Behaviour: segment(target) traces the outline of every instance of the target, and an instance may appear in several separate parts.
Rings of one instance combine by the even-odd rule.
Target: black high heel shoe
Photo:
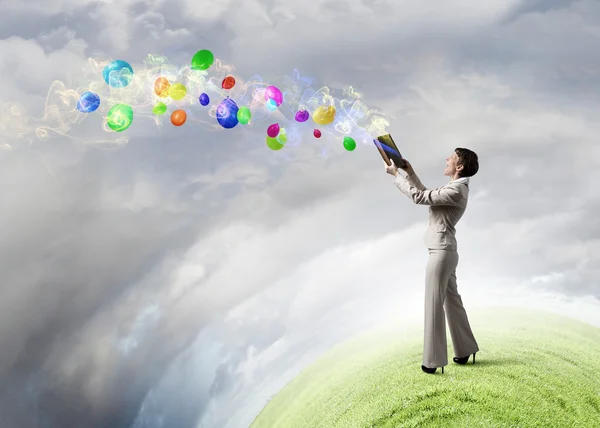
[[[432,374],[436,372],[437,368],[429,368],[423,365],[421,367],[424,373]],[[442,371],[442,375],[444,372],[444,367],[441,367]]]
[[[469,354],[468,356],[460,358],[454,357],[453,360],[455,363],[463,365],[467,363],[470,356]],[[475,358],[476,352],[472,354],[473,356],[473,364],[475,364]]]

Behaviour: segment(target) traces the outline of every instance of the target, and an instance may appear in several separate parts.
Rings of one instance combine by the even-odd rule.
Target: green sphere
[[[154,107],[152,111],[154,115],[161,115],[165,113],[167,109],[167,107],[164,103],[160,102],[158,102]]]
[[[248,124],[251,118],[251,112],[249,108],[245,106],[241,106],[243,107],[240,107],[237,113],[237,118],[240,124]]]
[[[276,140],[278,139],[267,136],[266,139],[266,143],[268,147],[272,150],[276,151],[281,149],[285,146]]]
[[[192,57],[191,64],[191,68],[194,70],[205,70],[209,68],[213,64],[214,60],[214,56],[212,52],[208,50],[200,50]]]
[[[122,104],[117,104],[110,109],[107,115],[107,123],[109,127],[113,130],[117,132],[121,132],[127,129],[131,125],[133,118],[133,110],[130,105]]]
[[[284,128],[281,128],[280,132],[279,133],[276,138],[277,142],[283,145],[287,142],[287,134]]]
[[[343,142],[344,148],[348,151],[353,151],[356,147],[356,143],[354,139],[348,136],[345,136]]]

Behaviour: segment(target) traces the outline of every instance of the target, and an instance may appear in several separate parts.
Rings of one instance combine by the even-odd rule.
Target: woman
[[[466,210],[469,191],[469,178],[477,173],[479,168],[477,155],[469,149],[457,148],[451,156],[446,159],[445,175],[452,179],[449,183],[441,187],[429,190],[420,181],[409,162],[402,168],[407,174],[406,178],[401,175],[395,165],[386,166],[386,172],[396,177],[395,185],[416,204],[429,206],[429,226],[425,235],[425,243],[429,251],[429,258],[426,271],[424,335],[424,354],[421,368],[424,372],[432,374],[441,366],[443,374],[447,359],[446,316],[448,321],[455,355],[453,362],[465,365],[472,353],[475,364],[475,355],[479,348],[470,327],[467,315],[457,290],[456,269],[459,259],[454,228]]]

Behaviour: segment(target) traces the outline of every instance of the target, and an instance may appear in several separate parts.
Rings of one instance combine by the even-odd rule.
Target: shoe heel
[[[475,364],[475,361],[476,351],[473,355],[473,364]]]
[[[444,367],[440,368],[442,369],[442,375],[444,372]]]

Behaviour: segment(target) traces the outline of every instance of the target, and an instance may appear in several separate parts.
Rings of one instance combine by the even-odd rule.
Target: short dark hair
[[[478,172],[479,168],[478,157],[476,153],[468,149],[464,148],[456,148],[455,153],[457,154],[458,160],[457,165],[462,165],[463,169],[459,173],[460,177],[469,177],[473,176]]]

